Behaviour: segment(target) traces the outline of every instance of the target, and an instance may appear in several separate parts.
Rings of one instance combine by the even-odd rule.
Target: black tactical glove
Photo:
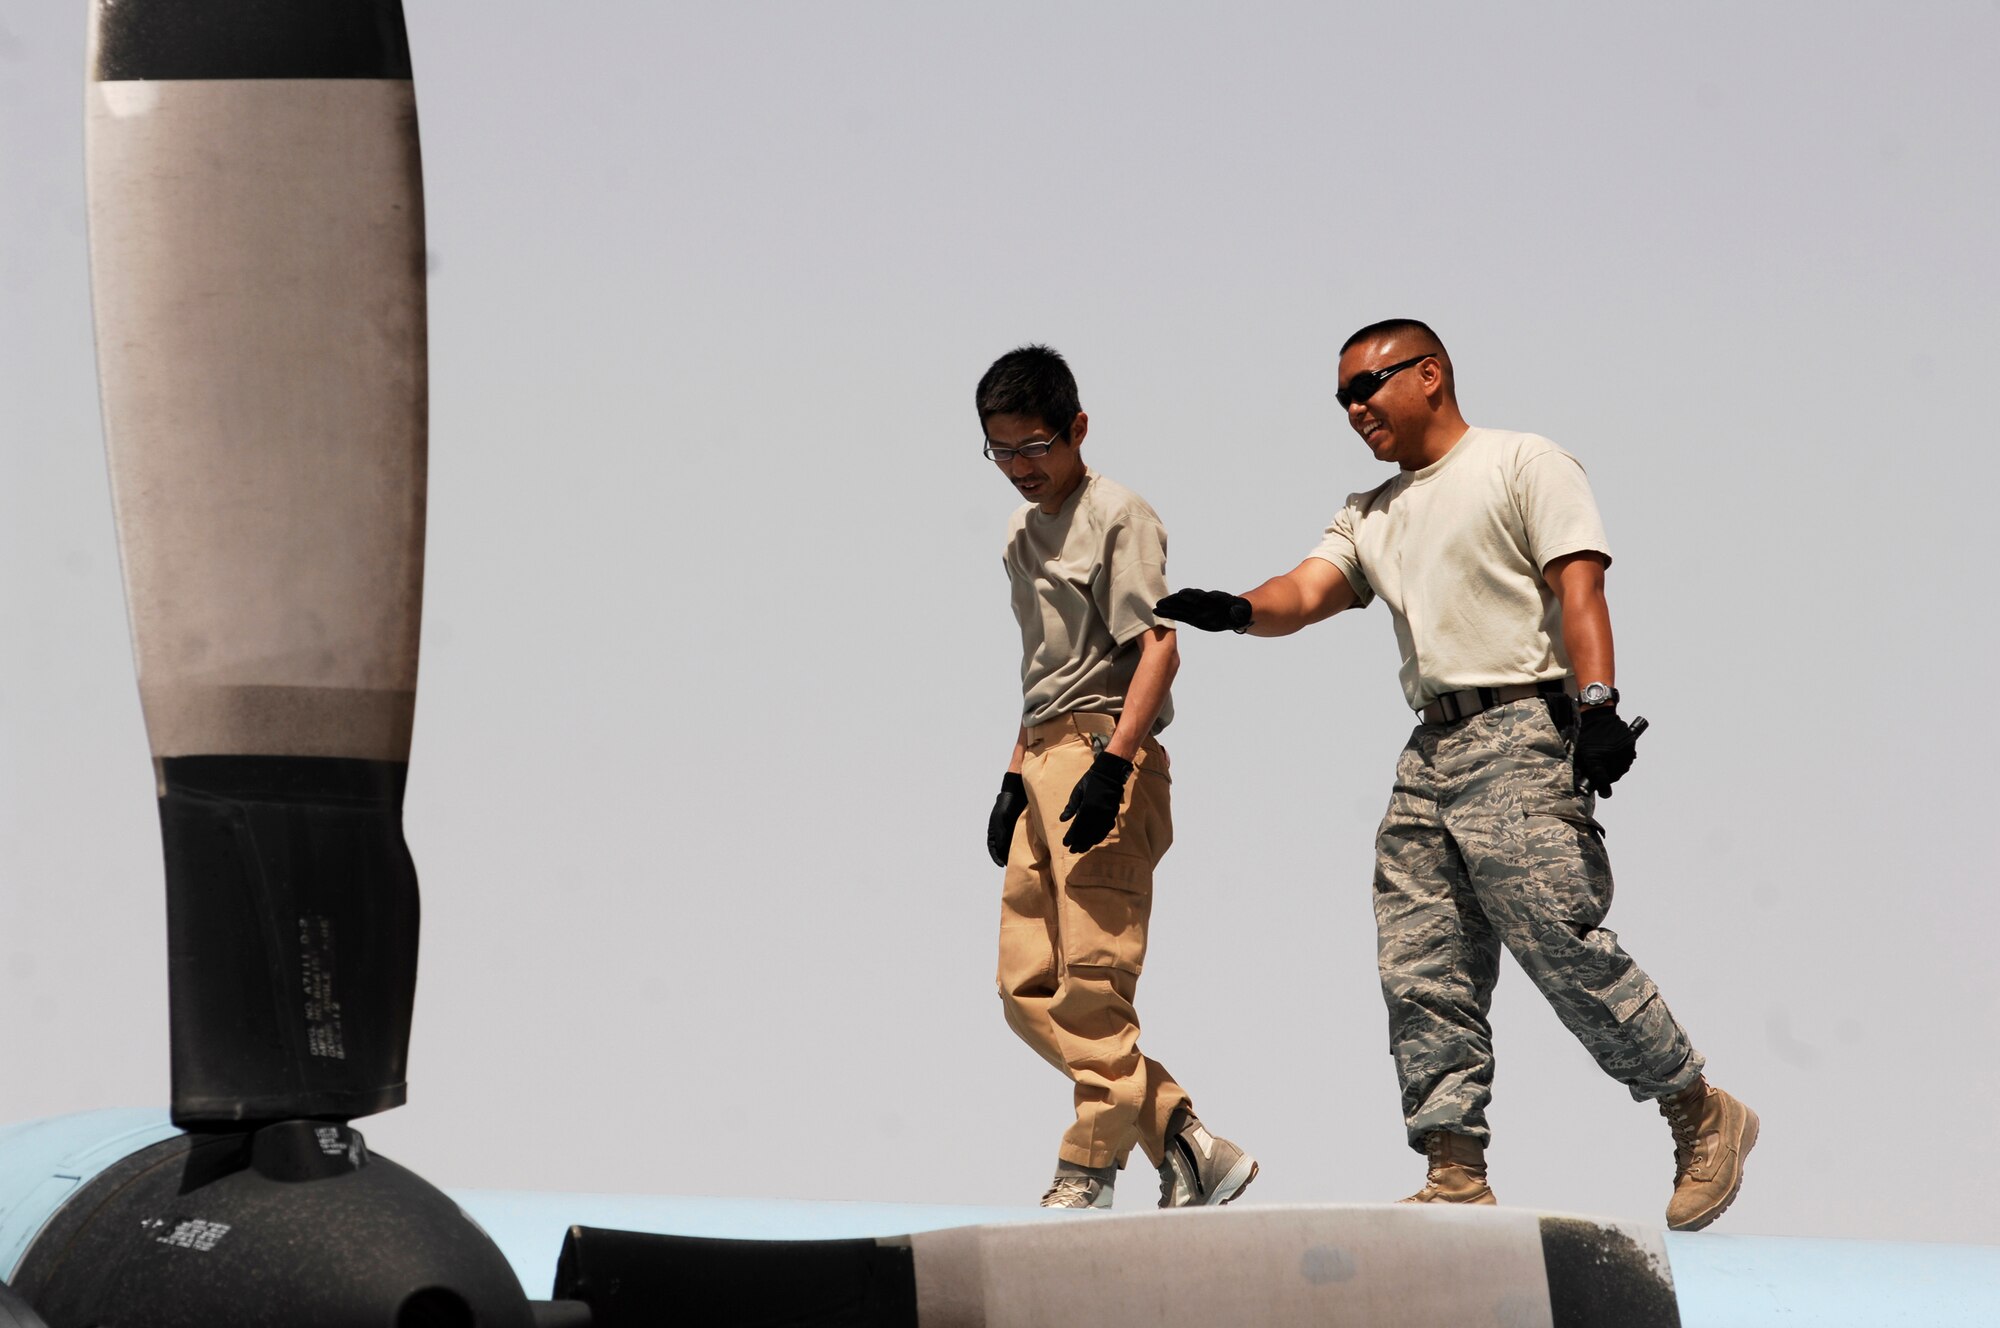
[[[1004,868],[1008,864],[1009,851],[1015,824],[1028,804],[1023,777],[1020,773],[1009,771],[1003,777],[1002,786],[989,817],[987,832],[987,845],[990,856],[996,865]]]
[[[1200,630],[1214,632],[1229,630],[1242,633],[1251,625],[1253,609],[1247,599],[1227,592],[1192,589],[1181,589],[1160,600],[1153,608],[1154,615],[1181,622]]]
[[[1574,754],[1574,764],[1578,786],[1608,799],[1612,794],[1612,784],[1627,772],[1636,758],[1636,732],[1621,720],[1612,706],[1601,706],[1582,711]]]
[[[1081,854],[1101,843],[1115,826],[1126,783],[1134,769],[1132,762],[1105,752],[1099,752],[1090,768],[1076,785],[1059,819],[1064,822],[1072,822],[1062,844],[1072,852]]]

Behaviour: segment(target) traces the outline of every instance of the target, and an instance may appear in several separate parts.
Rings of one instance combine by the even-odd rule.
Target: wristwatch
[[[1578,695],[1579,704],[1586,709],[1608,704],[1616,704],[1619,699],[1619,692],[1615,687],[1600,681],[1586,684],[1581,689]]]

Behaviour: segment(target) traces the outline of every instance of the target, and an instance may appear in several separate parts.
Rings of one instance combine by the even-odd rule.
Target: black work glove
[[[1099,752],[1090,768],[1075,786],[1059,820],[1072,823],[1063,840],[1064,847],[1080,855],[1101,843],[1115,826],[1126,783],[1134,769],[1133,763],[1106,752]]]
[[[1028,804],[1023,777],[1020,773],[1011,771],[1004,774],[1001,788],[989,817],[987,832],[987,845],[990,856],[995,864],[1004,868],[1007,864],[1015,824]]]
[[[1247,599],[1227,592],[1192,589],[1181,589],[1160,600],[1153,608],[1154,615],[1181,622],[1200,630],[1214,632],[1229,630],[1242,633],[1251,625],[1253,608]]]
[[[1628,771],[1636,757],[1636,734],[1617,714],[1613,706],[1602,706],[1582,711],[1574,755],[1574,765],[1579,789],[1587,789],[1608,799],[1612,794],[1612,785]]]

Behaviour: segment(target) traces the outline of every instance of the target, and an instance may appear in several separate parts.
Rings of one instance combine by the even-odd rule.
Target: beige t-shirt
[[[1341,569],[1365,607],[1378,593],[1390,607],[1401,656],[1401,681],[1410,707],[1419,709],[1444,693],[1482,686],[1504,686],[1564,678],[1570,668],[1561,633],[1561,607],[1541,573],[1553,559],[1587,550],[1611,556],[1601,521],[1581,463],[1548,440],[1532,434],[1473,428],[1437,463],[1416,472],[1404,472],[1372,491],[1351,495],[1312,554]]]
[[[1158,624],[1151,607],[1168,592],[1165,577],[1166,533],[1154,510],[1130,489],[1090,471],[1054,516],[1029,503],[1013,513],[1003,560],[1010,580],[1012,606],[1022,633],[1023,724],[1036,725],[1073,711],[1119,715],[1141,653],[1136,637]],[[1173,715],[1170,698],[1163,704],[1153,732],[1164,729]]]

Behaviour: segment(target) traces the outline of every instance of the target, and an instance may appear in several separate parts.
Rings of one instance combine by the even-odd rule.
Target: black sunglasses
[[[1418,356],[1385,368],[1358,372],[1351,377],[1346,385],[1335,392],[1337,402],[1345,409],[1355,402],[1367,402],[1389,378],[1402,370],[1420,363],[1437,354],[1433,352]]]

